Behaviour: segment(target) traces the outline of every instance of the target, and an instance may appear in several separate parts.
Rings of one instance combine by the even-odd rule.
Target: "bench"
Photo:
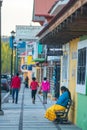
[[[64,124],[65,123],[69,123],[68,119],[68,115],[70,108],[72,104],[72,100],[69,99],[66,109],[67,110],[61,111],[56,111],[55,113],[57,118],[56,119],[56,123]]]

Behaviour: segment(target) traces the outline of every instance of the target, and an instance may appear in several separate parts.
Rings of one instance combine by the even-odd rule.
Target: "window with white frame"
[[[79,49],[78,52],[78,59],[77,72],[77,84],[81,84],[79,85],[83,84],[81,85],[85,84],[85,80],[86,70],[86,48],[81,48],[83,49]]]
[[[68,55],[63,55],[63,66],[62,70],[63,68],[62,73],[62,80],[67,80],[67,73],[68,61]]]
[[[83,94],[87,94],[87,40],[83,40],[83,41],[78,42],[78,52],[77,67],[77,79],[76,92],[79,93]]]

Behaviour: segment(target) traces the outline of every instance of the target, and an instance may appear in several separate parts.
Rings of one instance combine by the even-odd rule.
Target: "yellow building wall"
[[[24,57],[21,57],[21,64],[22,66],[25,62],[25,61]]]
[[[29,71],[28,69],[27,75],[29,79],[29,87],[30,85],[30,84],[32,80],[32,71],[31,70]],[[32,60],[32,56],[30,55],[28,56],[27,57],[27,65],[32,65],[33,64]]]
[[[75,39],[71,41],[69,45],[70,49],[70,52],[69,57],[70,55],[69,64],[69,89],[71,93],[71,96],[73,101],[73,105],[72,105],[69,117],[72,122],[75,123],[76,121],[76,115],[77,105],[77,101],[76,86],[76,79],[77,65],[77,46],[79,41],[79,37],[78,39]]]
[[[38,67],[37,65],[36,70],[36,78],[39,84],[40,84],[41,74],[41,67]]]

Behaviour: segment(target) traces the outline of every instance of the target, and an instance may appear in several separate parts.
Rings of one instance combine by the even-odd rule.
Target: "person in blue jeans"
[[[41,89],[43,93],[43,104],[47,104],[47,95],[50,90],[50,84],[46,77],[44,77],[44,79],[41,84]]]
[[[21,84],[21,79],[20,81],[19,73],[17,73],[16,76],[15,75],[12,79],[11,85],[12,91],[12,101],[14,104],[14,101],[17,105],[18,101],[18,95]]]

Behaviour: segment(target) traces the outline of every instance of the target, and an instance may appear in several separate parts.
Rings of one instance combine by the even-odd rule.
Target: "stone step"
[[[83,130],[81,129],[75,125],[73,124],[64,124],[66,125],[62,124],[57,126],[59,130]]]

